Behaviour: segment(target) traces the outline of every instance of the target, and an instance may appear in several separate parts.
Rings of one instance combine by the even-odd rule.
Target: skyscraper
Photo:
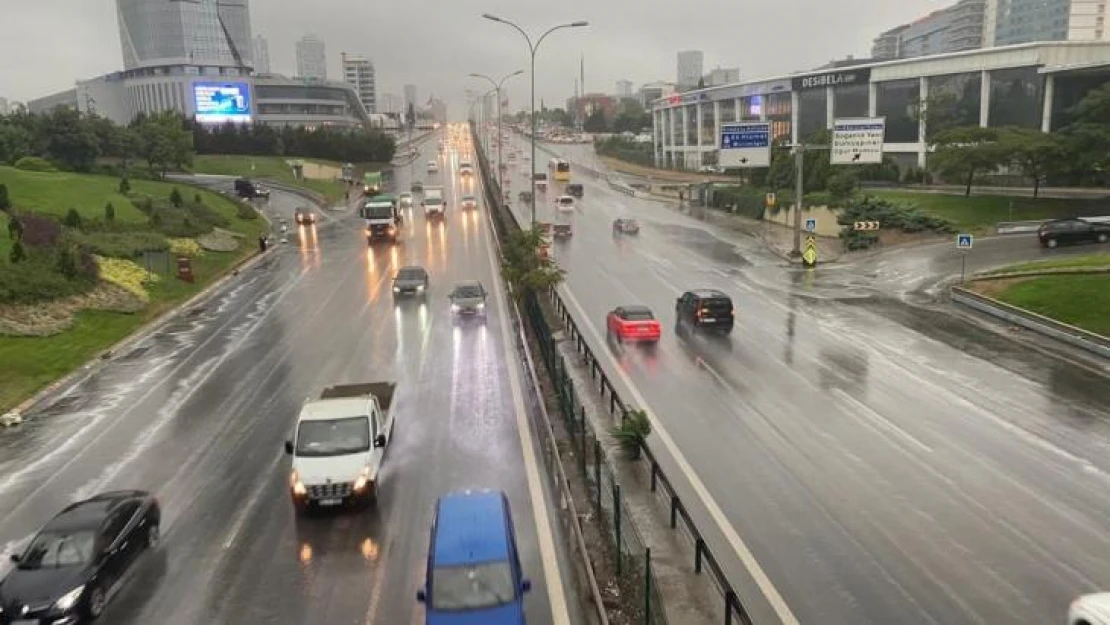
[[[703,74],[703,52],[696,50],[690,50],[688,51],[680,51],[677,55],[677,83],[680,89],[696,87]]]
[[[166,0],[117,0],[117,13],[124,64],[127,70],[147,67],[184,66],[210,66],[239,69],[244,72],[253,66],[249,9],[249,0],[209,0],[205,2],[170,2]]]
[[[619,98],[628,98],[632,97],[633,82],[624,79],[616,81],[616,96]]]
[[[1006,45],[1039,41],[1073,41],[1110,40],[1106,27],[1107,5],[1105,0],[991,0],[987,5],[988,30],[994,30],[994,45]]]
[[[309,34],[304,37],[296,43],[296,51],[297,77],[309,79],[326,80],[327,76],[327,65],[326,50],[324,42],[314,35]]]
[[[341,56],[344,81],[353,86],[359,98],[367,112],[377,112],[375,70],[371,61],[360,55],[343,52]]]
[[[417,100],[417,89],[416,85],[410,84],[403,85],[403,99],[404,97],[403,106],[406,113],[410,104],[415,108],[417,107],[416,98]]]
[[[259,35],[253,39],[253,49],[254,69],[257,74],[267,74],[271,73],[270,59],[267,40],[263,36]]]

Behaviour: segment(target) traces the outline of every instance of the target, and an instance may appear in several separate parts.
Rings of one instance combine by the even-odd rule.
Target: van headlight
[[[301,496],[305,495],[307,491],[303,483],[299,479],[297,472],[293,471],[290,477],[290,483],[292,490],[295,495]]]
[[[482,311],[485,309],[485,304],[484,302],[476,304],[476,308],[477,310]]]
[[[451,313],[455,313],[459,312],[460,308],[458,304],[451,303]]]
[[[354,481],[354,491],[361,491],[366,488],[369,481],[369,467],[364,467]]]
[[[425,285],[421,284],[422,285],[417,285],[416,290],[419,292],[423,292],[425,289]]]
[[[84,585],[81,585],[68,592],[57,600],[53,605],[54,609],[61,612],[67,612],[75,607],[84,589]]]

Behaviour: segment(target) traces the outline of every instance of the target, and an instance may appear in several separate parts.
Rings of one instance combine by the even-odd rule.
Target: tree
[[[170,194],[169,198],[172,205],[176,208],[180,208],[184,205],[184,200],[180,192],[177,187],[173,187]]]
[[[0,211],[9,211],[12,207],[7,186],[6,184],[0,183]]]
[[[22,241],[24,232],[24,225],[22,220],[14,215],[9,218],[8,225],[8,230],[9,238],[14,241]]]
[[[913,108],[912,119],[916,122],[925,121],[925,135],[924,140],[928,143],[930,139],[947,130],[967,124],[969,117],[976,115],[967,101],[950,92],[938,92],[930,94],[925,100],[919,100]]]
[[[186,129],[180,116],[172,112],[165,112],[143,119],[138,129],[141,154],[152,171],[159,170],[163,179],[170,167],[184,167],[192,162],[194,135]]]
[[[1012,164],[1033,180],[1034,189],[1033,198],[1039,197],[1039,189],[1052,167],[1061,160],[1063,149],[1061,141],[1054,135],[1033,129],[1017,127],[1006,127],[998,130],[998,146],[1001,153]]]
[[[984,128],[976,126],[965,126],[945,130],[935,136],[930,144],[936,149],[931,160],[932,166],[943,174],[962,178],[966,183],[965,195],[969,197],[976,173],[995,170],[1004,159],[998,143],[998,130],[991,128]]]
[[[1078,104],[1066,112],[1068,121],[1061,130],[1063,145],[1069,155],[1068,161],[1079,181],[1097,184],[1105,184],[1110,182],[1110,150],[1105,149],[1110,143],[1110,84],[1105,84],[1099,88],[1091,90]]]
[[[118,192],[122,195],[126,195],[130,192],[131,188],[128,178],[125,176],[120,179],[118,187]]]
[[[589,115],[583,124],[583,130],[590,133],[603,133],[608,131],[608,124],[603,111],[599,108]]]
[[[563,279],[565,272],[549,257],[541,257],[539,252],[545,241],[543,230],[537,225],[531,229],[510,233],[504,249],[504,261],[502,274],[506,281],[512,285],[514,297],[520,300],[531,294],[545,292],[558,285]]]
[[[116,215],[114,205],[109,201],[104,208],[104,213],[105,221],[110,224],[114,223]]]
[[[12,264],[17,264],[28,258],[22,241],[16,240],[12,245],[9,256],[9,259]]]
[[[40,119],[45,137],[45,151],[50,158],[73,170],[84,172],[90,171],[100,153],[100,143],[95,132],[76,110],[65,107],[59,107]]]
[[[28,129],[11,122],[11,116],[0,124],[0,162],[13,163],[24,157],[32,154],[33,135]]]
[[[71,207],[67,211],[63,220],[64,225],[70,228],[80,229],[82,225],[82,217],[76,209]]]

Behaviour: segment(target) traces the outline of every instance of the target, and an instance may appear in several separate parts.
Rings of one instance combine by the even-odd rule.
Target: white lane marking
[[[241,505],[239,511],[225,534],[225,539],[222,543],[222,549],[226,550],[231,548],[242,531],[247,520],[257,506],[263,495],[271,494],[260,483],[249,498],[245,505]],[[279,465],[286,457],[282,454],[273,454],[273,459],[261,476],[271,476],[277,469]]]
[[[834,388],[831,393],[850,406],[852,410],[846,410],[850,414],[855,414],[865,418],[878,427],[892,434],[925,452],[932,453],[934,449],[880,414],[859,400],[838,388]]]
[[[509,330],[509,314],[505,303],[505,294],[501,282],[499,265],[495,257],[491,221],[487,220],[490,228],[483,228],[487,241],[486,250],[492,271],[504,350],[514,404],[528,487],[535,520],[541,557],[552,616],[552,623],[556,625],[570,625],[570,619],[562,577],[559,568],[552,527],[543,493],[537,458],[531,443],[533,436],[530,422],[526,415],[526,410],[516,359],[511,348],[513,339]]]
[[[798,621],[779,592],[725,515],[721,508],[659,420],[650,409],[649,405],[627,374],[618,364],[610,353],[604,350],[595,351],[595,356],[601,354],[612,365],[610,369],[627,387],[640,408],[648,415],[652,425],[652,431],[664,445],[681,470],[686,476],[696,493],[746,569],[753,579],[783,625],[798,625]],[[560,287],[561,293],[580,315],[578,319],[579,327],[586,327],[596,340],[596,344],[604,344],[603,340],[581,305],[568,288]]]

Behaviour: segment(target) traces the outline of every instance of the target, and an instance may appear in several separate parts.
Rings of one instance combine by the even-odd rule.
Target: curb
[[[1110,360],[1110,338],[1073,326],[974,292],[959,286],[950,287],[950,297],[952,302],[990,316],[995,317],[1102,357]]]
[[[29,410],[61,388],[87,378],[98,370],[104,364],[110,360],[112,355],[146,338],[187,309],[211,297],[216,291],[242,272],[253,267],[269,255],[255,250],[253,253],[228,267],[209,285],[188,299],[156,316],[122,339],[90,356],[88,360],[73,371],[43,388],[4,414],[6,425],[17,425],[22,421],[21,415]],[[264,212],[255,208],[262,220],[270,221]],[[212,192],[211,188],[195,185]]]

